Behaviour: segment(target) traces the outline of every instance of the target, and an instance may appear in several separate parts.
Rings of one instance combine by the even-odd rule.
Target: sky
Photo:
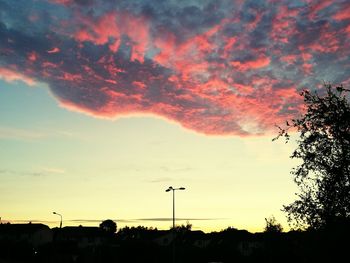
[[[59,218],[53,211],[63,215],[63,225],[97,225],[104,219],[115,219],[119,227],[142,225],[166,229],[171,226],[172,196],[164,191],[170,186],[187,188],[176,192],[176,215],[178,224],[192,223],[194,229],[218,231],[229,226],[252,231],[263,231],[266,218],[272,215],[288,229],[282,206],[293,201],[297,190],[289,171],[299,162],[288,158],[297,144],[294,139],[286,145],[283,141],[272,142],[278,131],[276,126],[303,113],[303,101],[299,94],[302,89],[318,90],[325,82],[350,86],[350,2],[346,0],[297,0],[293,1],[261,0],[104,0],[0,0],[0,217],[3,222],[43,222],[52,227],[59,225]]]

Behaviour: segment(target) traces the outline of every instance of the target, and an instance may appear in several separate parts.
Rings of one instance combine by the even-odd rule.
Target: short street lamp
[[[60,228],[62,228],[62,215],[58,213],[54,212],[52,213],[59,216],[60,216]]]

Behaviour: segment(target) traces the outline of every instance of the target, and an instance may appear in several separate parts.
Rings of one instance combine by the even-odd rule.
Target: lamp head
[[[174,189],[173,188],[171,185],[166,191],[167,192],[168,192]]]
[[[180,187],[179,190],[185,190],[185,187]]]

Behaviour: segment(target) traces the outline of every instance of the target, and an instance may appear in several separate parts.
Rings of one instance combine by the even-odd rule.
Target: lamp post
[[[60,228],[62,228],[62,215],[58,213],[54,212],[52,213],[59,216],[60,216]]]
[[[173,193],[173,224],[173,230],[172,228],[173,236],[173,247],[172,251],[173,261],[175,263],[175,191],[178,190],[185,190],[185,188],[184,187],[174,188],[171,185],[169,188],[164,191],[168,192],[172,191]]]
[[[173,229],[175,229],[175,191],[178,190],[185,190],[185,188],[183,187],[177,188],[173,188],[171,185],[166,191],[166,192],[173,191]]]

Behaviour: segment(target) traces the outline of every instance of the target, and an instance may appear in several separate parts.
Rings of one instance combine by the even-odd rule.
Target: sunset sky
[[[59,225],[59,217],[53,211],[63,214],[63,225],[97,225],[104,219],[115,219],[119,227],[141,225],[166,229],[171,226],[172,196],[164,191],[170,186],[187,188],[176,193],[177,224],[192,223],[194,228],[206,231],[220,230],[229,226],[261,232],[265,224],[264,218],[273,215],[287,229],[285,214],[279,209],[294,200],[297,189],[289,172],[299,162],[288,158],[296,145],[294,139],[286,145],[283,140],[272,142],[278,131],[275,126],[302,113],[302,99],[298,93],[305,88],[316,90],[326,82],[350,86],[350,1],[346,0],[247,0],[0,0],[0,216],[3,222],[42,222],[52,227]]]

